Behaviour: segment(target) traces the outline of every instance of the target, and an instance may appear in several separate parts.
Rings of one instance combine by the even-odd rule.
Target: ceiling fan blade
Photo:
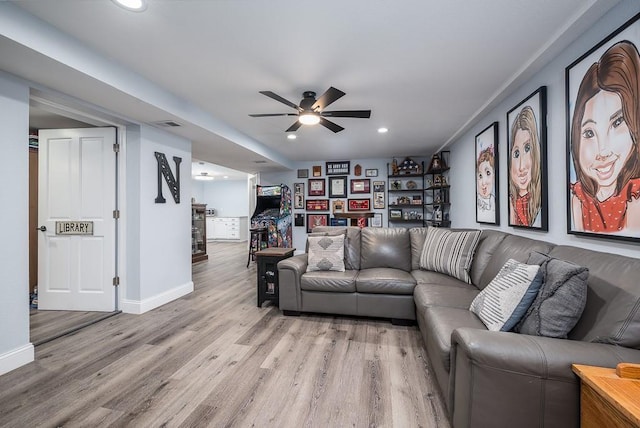
[[[278,114],[249,114],[249,116],[254,117],[265,117],[284,116],[298,116],[297,114],[291,113],[280,113]]]
[[[320,124],[324,126],[329,129],[335,133],[342,131],[344,128],[337,124],[321,117],[320,120]]]
[[[303,110],[297,105],[272,92],[273,91],[260,91],[258,92],[262,94],[273,99],[282,103],[299,111]]]
[[[343,111],[325,111],[321,112],[321,116],[328,117],[340,117],[363,118],[370,118],[371,110],[345,110]]]
[[[311,109],[315,111],[321,111],[329,105],[345,95],[344,92],[333,87],[330,87],[325,93],[320,96],[312,106]]]
[[[302,124],[298,121],[294,122],[285,132],[294,132],[299,129]]]

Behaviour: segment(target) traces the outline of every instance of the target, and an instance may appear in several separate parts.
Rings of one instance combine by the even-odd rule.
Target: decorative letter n
[[[157,186],[158,192],[154,203],[165,203],[166,201],[162,193],[162,177],[163,177],[169,188],[175,202],[176,203],[180,203],[180,164],[182,159],[178,157],[173,157],[176,167],[176,176],[174,177],[164,153],[154,152],[157,163]]]

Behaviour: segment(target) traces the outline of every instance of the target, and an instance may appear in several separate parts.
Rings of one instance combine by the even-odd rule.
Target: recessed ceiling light
[[[226,176],[223,176],[224,179],[228,179],[229,177],[225,175]]]
[[[384,127],[382,127],[378,129],[378,133],[386,133],[388,132],[388,128]]]
[[[147,0],[112,0],[115,4],[127,10],[136,12],[140,12],[144,11],[147,7]]]
[[[294,140],[298,137],[294,134],[290,134],[286,136],[288,137],[287,138],[291,140]]]

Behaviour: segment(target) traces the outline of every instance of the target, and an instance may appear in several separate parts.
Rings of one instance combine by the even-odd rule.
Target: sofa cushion
[[[360,236],[361,230],[359,227],[351,226],[344,227],[332,226],[318,226],[314,228],[314,232],[308,235],[319,236],[325,234],[332,235],[345,234],[345,247],[344,254],[345,268],[348,270],[360,270],[360,258],[361,240]]]
[[[412,271],[420,270],[420,260],[428,228],[429,227],[415,227],[409,229],[410,238],[411,246],[411,267]]]
[[[443,273],[431,271],[423,270],[415,270],[410,273],[416,280],[417,284],[437,284],[442,285],[461,286],[465,286],[467,287],[472,285],[453,277]]]
[[[544,253],[548,253],[555,245],[544,241],[535,240],[521,236],[508,234],[498,245],[481,275],[479,281],[473,283],[480,289],[485,288],[493,279],[508,259],[513,259],[524,263],[528,260],[529,254],[533,251],[538,251]]]
[[[525,334],[558,338],[566,338],[577,322],[581,315],[586,304],[587,290],[588,269],[573,263],[553,258],[545,254],[537,252],[532,252],[527,263],[540,265],[543,276],[543,282],[536,298],[514,331]]]
[[[509,235],[505,232],[488,229],[484,229],[481,236],[473,258],[470,274],[471,282],[476,285],[480,283],[483,272],[487,267],[494,253],[501,243]]]
[[[345,234],[340,234],[333,236],[308,236],[308,259],[307,272],[316,271],[337,271],[341,272],[345,271],[344,256],[344,246]]]
[[[401,270],[389,268],[371,268],[361,270],[356,279],[356,291],[360,293],[395,294],[409,295],[413,294],[416,282],[411,274]]]
[[[541,286],[542,276],[539,265],[528,265],[509,258],[492,282],[476,296],[469,309],[477,315],[490,331],[510,331],[524,315],[536,296]]]
[[[471,303],[478,294],[479,290],[475,286],[463,283],[459,280],[459,285],[452,285],[428,284],[424,283],[416,285],[414,292],[414,300],[418,310],[431,306],[441,306],[459,308],[468,310]]]
[[[448,372],[450,368],[451,335],[455,329],[465,327],[476,328],[486,330],[485,326],[475,314],[466,309],[438,306],[431,306],[424,310],[424,315],[425,323],[429,328],[426,345],[428,354],[434,365],[438,365]],[[438,362],[433,361],[434,357],[438,359]]]
[[[640,349],[640,287],[638,287],[638,272],[640,272],[640,259],[628,257],[567,246],[556,246],[549,254],[550,256],[575,263],[588,268],[589,272],[587,298],[585,308],[577,324],[569,334],[569,339],[613,344],[631,348]]]
[[[469,231],[452,231],[433,227],[429,227],[426,236],[422,253],[420,260],[420,268],[447,274],[463,281],[470,283],[469,269],[473,260],[473,256],[481,234],[481,230]]]
[[[352,293],[356,291],[355,282],[358,271],[350,270],[345,270],[344,272],[324,271],[307,272],[302,275],[300,283],[301,290],[314,291],[320,291],[344,293]]]
[[[361,234],[361,256],[360,269],[379,268],[392,268],[410,272],[411,268],[411,259],[410,238],[408,230],[404,228],[371,228],[367,227],[362,229]]]

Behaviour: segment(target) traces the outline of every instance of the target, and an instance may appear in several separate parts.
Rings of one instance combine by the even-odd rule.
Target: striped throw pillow
[[[540,266],[521,263],[513,259],[509,259],[490,283],[475,297],[470,306],[470,311],[476,314],[490,331],[510,331],[521,320],[536,297],[541,286],[543,277]]]
[[[440,228],[428,227],[425,240],[420,260],[420,268],[423,269],[443,273],[456,278],[467,283],[471,283],[469,272],[472,263],[475,250],[478,244],[481,233],[481,230],[461,231],[452,231]]]

